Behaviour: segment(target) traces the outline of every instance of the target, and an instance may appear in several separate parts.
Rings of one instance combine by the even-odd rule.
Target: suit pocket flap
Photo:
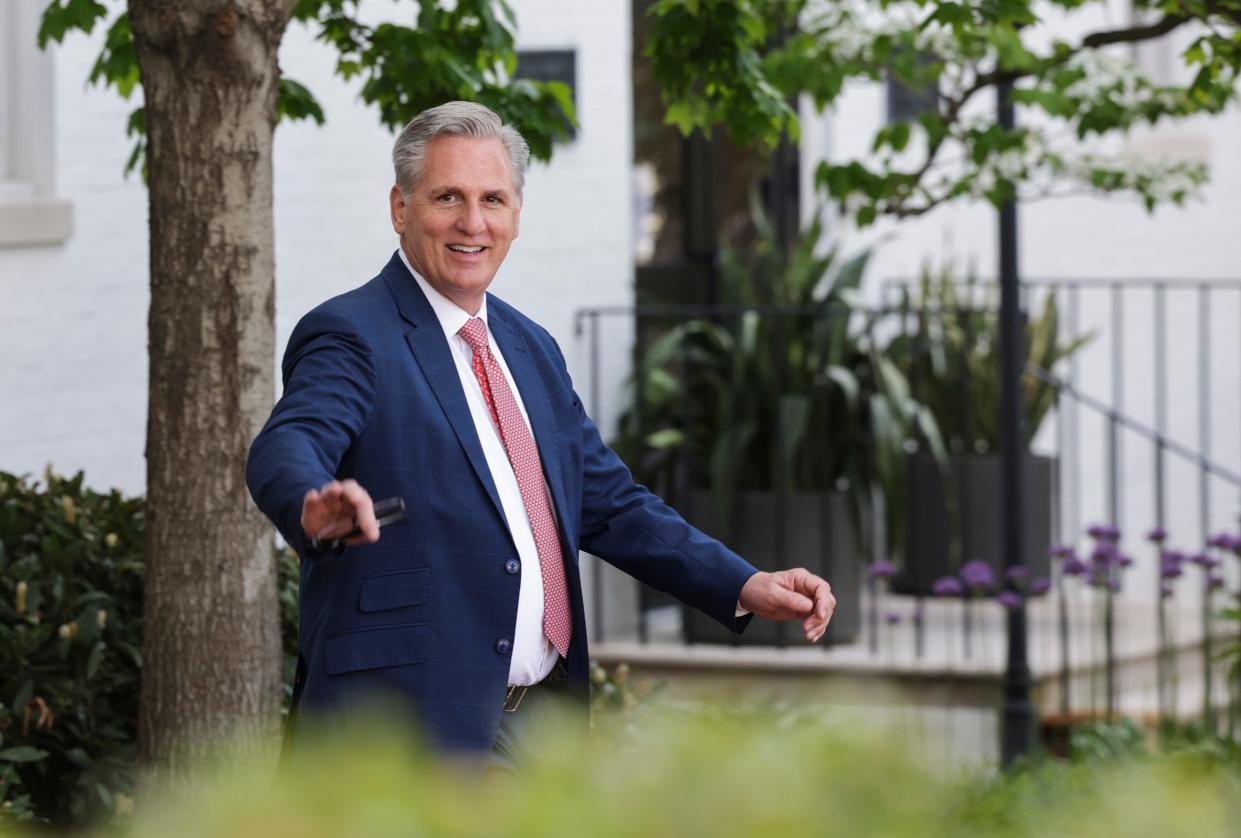
[[[430,568],[423,568],[409,571],[401,571],[366,577],[363,580],[359,597],[359,609],[364,612],[372,612],[424,604],[430,597]]]
[[[326,640],[324,656],[326,674],[332,675],[350,671],[388,667],[422,663],[425,659],[429,632],[428,624],[418,623],[354,630],[330,637]]]

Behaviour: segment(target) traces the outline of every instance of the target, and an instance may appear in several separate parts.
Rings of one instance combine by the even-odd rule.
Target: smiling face
[[[445,136],[431,141],[426,147],[422,171],[407,197],[394,186],[390,194],[392,222],[409,262],[432,287],[474,315],[518,231],[521,202],[514,189],[508,153],[500,139]]]

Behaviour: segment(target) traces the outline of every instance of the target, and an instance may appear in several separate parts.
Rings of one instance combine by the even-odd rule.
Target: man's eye
[[[442,203],[446,203],[451,201],[455,199],[455,196],[451,193],[446,193],[439,196],[437,200]]]

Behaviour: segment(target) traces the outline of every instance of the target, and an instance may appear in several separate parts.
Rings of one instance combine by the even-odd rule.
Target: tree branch
[[[1169,14],[1153,24],[1095,32],[1085,36],[1078,46],[1040,65],[1041,70],[1061,65],[1085,50],[1121,43],[1141,42],[1162,36],[1190,21],[1189,16]],[[996,70],[977,75],[972,84],[955,97],[943,96],[946,107],[941,117],[946,127],[954,123],[967,102],[981,91],[1004,82],[1014,82],[1033,73],[1029,70]],[[923,215],[944,201],[938,199],[910,208],[903,199],[889,204],[882,214],[903,218]],[[915,184],[920,182],[932,165],[948,135],[929,145],[925,162],[910,174],[914,179]]]
[[[1168,15],[1159,21],[1151,25],[1096,32],[1086,36],[1079,45],[1041,66],[1040,70],[1061,65],[1087,49],[1095,49],[1103,46],[1121,43],[1131,43],[1145,41],[1168,33],[1189,21],[1190,17],[1179,15]],[[995,70],[977,77],[973,85],[966,91],[965,99],[984,88],[1004,82],[1014,82],[1033,73],[1028,70]]]
[[[1190,20],[1187,16],[1171,14],[1152,24],[1124,29],[1098,32],[1088,35],[1083,39],[1081,48],[1095,48],[1118,43],[1139,42],[1159,37],[1172,31]]]

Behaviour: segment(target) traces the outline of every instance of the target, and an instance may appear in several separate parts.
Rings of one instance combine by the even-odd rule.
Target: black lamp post
[[[1021,382],[1024,374],[1025,354],[1018,269],[1017,210],[1015,196],[1004,200],[999,211],[1000,345],[1001,383],[1000,428],[1004,566],[1010,568],[1024,564],[1024,534],[1022,465],[1024,444]],[[1034,728],[1034,711],[1030,696],[1031,677],[1027,659],[1026,611],[1024,598],[1019,606],[1007,610],[1007,654],[1003,685],[1001,763],[1006,767],[1031,752]],[[1015,126],[1014,108],[1010,99],[1011,81],[997,85],[998,122],[1007,132]]]

